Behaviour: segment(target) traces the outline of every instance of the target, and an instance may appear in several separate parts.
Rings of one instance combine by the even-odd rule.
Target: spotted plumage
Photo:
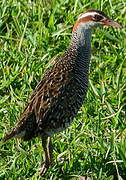
[[[88,88],[88,81],[89,67],[91,52],[91,29],[96,26],[101,25],[109,25],[117,27],[121,27],[119,24],[109,19],[102,11],[96,10],[88,10],[87,12],[80,15],[73,29],[71,42],[66,52],[56,62],[53,67],[46,72],[43,78],[39,83],[33,92],[28,104],[24,111],[23,115],[21,116],[20,120],[12,130],[11,132],[4,137],[3,141],[7,141],[9,139],[13,137],[21,137],[25,141],[29,140],[35,137],[40,136],[42,139],[42,144],[45,154],[45,162],[41,171],[41,177],[45,174],[51,163],[52,149],[51,138],[54,134],[59,132],[67,128],[71,123],[73,119],[77,113],[82,104],[87,92]]]

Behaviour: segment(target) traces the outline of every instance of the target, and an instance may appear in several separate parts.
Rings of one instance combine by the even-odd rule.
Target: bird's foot
[[[41,172],[40,170],[40,175],[41,177],[45,176],[46,173],[50,166],[50,164],[45,162],[43,162],[42,165]]]

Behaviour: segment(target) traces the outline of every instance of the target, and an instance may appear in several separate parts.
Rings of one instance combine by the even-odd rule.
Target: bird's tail
[[[19,121],[11,131],[5,135],[5,137],[1,140],[4,142],[8,141],[10,139],[15,137],[18,138],[22,138],[24,136],[24,132],[26,131],[23,130],[24,124],[20,123],[23,121]]]
[[[13,130],[5,136],[2,140],[4,142],[5,142],[10,139],[16,136],[16,132],[17,131]]]
[[[35,114],[34,112],[30,113],[29,113],[26,118],[24,115],[20,120],[15,126],[2,140],[4,142],[5,142],[10,139],[14,137],[23,139],[25,141],[29,140],[33,138],[37,135],[36,130],[37,130],[37,126]]]

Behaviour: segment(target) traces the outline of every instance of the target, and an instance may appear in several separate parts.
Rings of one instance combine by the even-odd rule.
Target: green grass
[[[49,61],[57,55],[63,54],[67,47],[71,36],[71,28],[79,14],[90,8],[94,8],[103,10],[111,17],[115,20],[123,24],[123,29],[119,30],[109,27],[99,28],[95,30],[92,36],[92,61],[90,71],[90,82],[88,94],[83,105],[70,128],[57,135],[53,138],[54,152],[54,156],[55,162],[46,175],[45,179],[56,180],[78,179],[82,176],[86,176],[96,180],[119,180],[126,179],[126,123],[126,33],[125,29],[126,23],[126,0],[120,0],[97,1],[81,0],[42,0],[30,1],[4,0],[0,2],[0,138],[2,138],[6,133],[18,120],[32,91],[42,77],[44,72],[50,65]],[[40,138],[36,138],[29,142],[21,142],[19,148],[15,140],[11,140],[4,144],[0,141],[0,180],[38,180],[40,164],[42,160],[42,150]],[[62,158],[64,161],[57,161],[57,158]]]

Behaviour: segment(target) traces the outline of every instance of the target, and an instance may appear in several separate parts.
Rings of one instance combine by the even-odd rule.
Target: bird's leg
[[[41,176],[44,176],[51,164],[52,160],[52,152],[53,150],[51,141],[51,137],[44,136],[43,138],[42,136],[42,144],[44,152],[44,161],[43,166],[40,173]]]

